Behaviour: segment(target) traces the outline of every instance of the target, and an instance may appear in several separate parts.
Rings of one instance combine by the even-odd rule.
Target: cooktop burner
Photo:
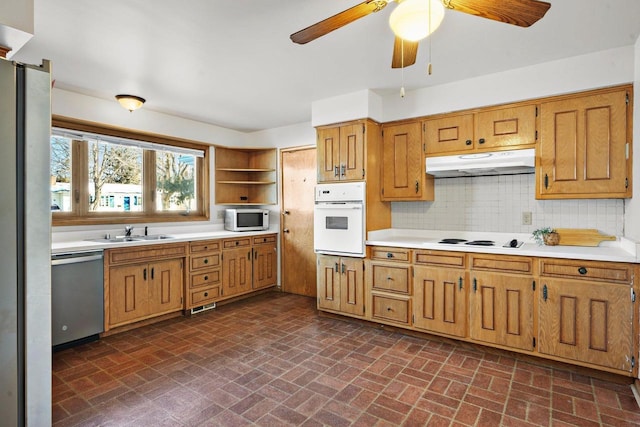
[[[495,242],[494,241],[486,240],[476,240],[474,241],[467,242],[464,244],[468,245],[481,246],[495,246]]]
[[[464,239],[450,238],[445,238],[438,242],[438,243],[445,244],[456,244],[466,242],[468,241]]]

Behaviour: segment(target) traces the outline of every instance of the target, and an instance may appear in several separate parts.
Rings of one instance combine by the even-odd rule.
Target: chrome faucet
[[[134,227],[130,225],[126,226],[125,227],[125,235],[126,237],[130,237]]]

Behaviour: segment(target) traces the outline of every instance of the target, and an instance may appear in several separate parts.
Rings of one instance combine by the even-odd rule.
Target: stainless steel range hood
[[[456,177],[513,174],[534,173],[535,161],[535,149],[522,149],[516,150],[457,155],[434,157],[430,157],[426,158],[426,172],[437,177]]]

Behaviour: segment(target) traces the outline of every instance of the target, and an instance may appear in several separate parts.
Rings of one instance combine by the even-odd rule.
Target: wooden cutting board
[[[603,241],[612,241],[617,240],[615,236],[602,234],[596,229],[556,229],[556,231],[559,235],[559,245],[572,246],[598,246]]]

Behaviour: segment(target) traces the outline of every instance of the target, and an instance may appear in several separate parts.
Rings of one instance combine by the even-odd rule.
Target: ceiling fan
[[[400,9],[420,0],[367,0],[346,10],[314,24],[291,35],[291,40],[298,44],[305,44],[372,13],[380,11],[390,2],[395,1],[399,3],[390,18],[390,23],[396,34],[395,38],[392,63],[392,68],[402,68],[415,64],[417,54],[418,40],[411,40],[405,37],[400,37],[394,26],[394,14],[399,15]],[[438,0],[435,5],[443,10],[441,4],[445,8],[477,16],[488,19],[522,27],[529,27],[543,17],[551,5],[547,2],[536,0]],[[428,15],[422,25],[429,31],[421,38],[425,37],[436,29],[440,22],[435,23],[432,14],[432,6],[427,4],[428,0],[424,0],[424,7],[428,7]],[[411,18],[415,18],[415,13],[406,9],[402,14]]]

